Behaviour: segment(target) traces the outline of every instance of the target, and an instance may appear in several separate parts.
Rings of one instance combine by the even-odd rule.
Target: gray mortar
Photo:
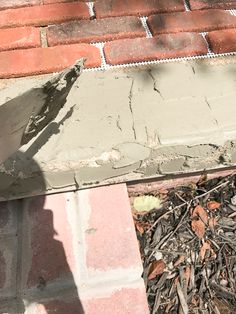
[[[0,175],[0,195],[2,199],[22,197],[34,194],[49,193],[124,181],[152,178],[171,173],[184,173],[233,165],[236,161],[235,79],[236,64],[232,61],[218,65],[198,61],[194,63],[166,64],[140,69],[128,69],[120,71],[100,72],[85,72],[79,78],[67,98],[67,102],[55,120],[33,140],[1,166]],[[45,82],[51,76],[47,76],[0,81],[0,104],[39,83]],[[64,118],[72,106],[73,107],[69,119]]]

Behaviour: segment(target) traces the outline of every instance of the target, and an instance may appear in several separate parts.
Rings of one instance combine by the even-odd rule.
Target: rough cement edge
[[[149,193],[152,189],[163,188],[170,188],[176,185],[177,180],[179,180],[180,184],[188,184],[192,182],[197,182],[201,175],[207,173],[209,178],[223,177],[232,174],[236,174],[236,165],[228,167],[224,166],[210,169],[206,169],[199,171],[190,172],[182,173],[177,173],[162,175],[153,176],[148,178],[142,178],[135,176],[132,174],[118,178],[107,180],[94,184],[83,186],[79,188],[76,183],[65,188],[61,188],[57,189],[53,188],[49,190],[41,190],[30,192],[23,193],[19,196],[20,195],[11,195],[10,193],[5,197],[0,196],[0,201],[6,201],[26,198],[36,196],[42,195],[46,195],[71,192],[88,189],[95,187],[117,184],[122,183],[126,183],[129,192],[132,191],[133,186],[137,187],[138,185],[142,186],[141,191],[142,194],[144,190],[147,185]]]

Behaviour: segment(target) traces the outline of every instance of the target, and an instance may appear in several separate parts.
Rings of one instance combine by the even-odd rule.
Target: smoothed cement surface
[[[206,62],[163,64],[144,68],[103,72],[84,72],[70,92],[66,104],[55,121],[51,123],[37,138],[24,147],[1,166],[0,179],[0,199],[22,197],[29,195],[86,187],[95,185],[160,176],[164,174],[217,168],[236,163],[236,64],[234,60],[210,65]],[[24,92],[29,88],[46,81],[50,75],[42,77],[0,81],[0,105]],[[70,111],[70,118],[64,119]]]

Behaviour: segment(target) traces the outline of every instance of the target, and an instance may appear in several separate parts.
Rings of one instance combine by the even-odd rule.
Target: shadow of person
[[[75,262],[73,252],[73,247],[71,230],[66,209],[66,199],[64,194],[43,195],[43,191],[46,191],[46,184],[41,169],[34,159],[34,155],[52,134],[59,132],[58,126],[54,123],[49,125],[28,149],[25,153],[19,151],[4,164],[5,168],[9,170],[14,164],[15,179],[8,188],[10,195],[14,194],[15,198],[19,194],[19,198],[23,197],[25,190],[24,188],[26,184],[32,187],[32,193],[38,193],[42,195],[19,200],[7,202],[14,208],[14,213],[16,222],[15,227],[16,231],[10,234],[5,231],[1,236],[7,238],[12,237],[17,243],[17,252],[14,252],[14,246],[11,253],[12,261],[15,260],[16,268],[6,280],[6,287],[10,281],[17,284],[10,286],[11,294],[4,293],[4,284],[2,290],[0,286],[0,313],[23,314],[35,314],[39,313],[50,314],[54,313],[61,314],[85,314],[77,291],[77,287],[75,281]],[[30,169],[34,169],[27,181],[24,175]],[[7,198],[7,190],[4,190],[4,197]],[[20,177],[17,171],[23,173]],[[5,249],[0,247],[0,252]],[[21,164],[25,164],[22,169]],[[1,223],[0,225],[0,235],[1,233]],[[13,296],[11,291],[15,291]],[[15,278],[12,277],[14,272]]]

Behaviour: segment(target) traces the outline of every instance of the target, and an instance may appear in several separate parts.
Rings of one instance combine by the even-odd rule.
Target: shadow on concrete
[[[70,313],[77,314],[85,314],[79,297],[73,273],[66,256],[65,249],[62,242],[57,239],[57,233],[55,226],[55,212],[58,221],[63,215],[60,202],[47,202],[45,196],[38,196],[27,199],[0,203],[0,209],[6,205],[12,207],[15,223],[15,230],[13,233],[3,226],[1,222],[7,212],[0,211],[0,235],[3,240],[10,238],[17,243],[17,252],[14,251],[15,247],[8,249],[8,257],[0,259],[0,302],[0,313],[19,314],[23,313],[32,314],[40,313],[49,314],[55,313],[60,314]],[[58,125],[52,123],[42,133],[25,153],[17,152],[17,156],[18,160],[24,160],[24,167],[26,172],[28,164],[34,171],[37,175],[37,183],[40,187],[41,191],[46,191],[46,185],[42,171],[33,158],[34,155],[50,136],[58,131]],[[8,269],[8,273],[3,276],[4,282],[1,283],[1,268],[4,269],[3,264],[10,265],[11,261],[16,264],[15,269]],[[0,253],[6,249],[4,242],[0,241]],[[11,156],[11,162],[7,161],[5,165],[11,167],[15,156]],[[15,181],[15,193],[20,193],[19,187]],[[72,245],[70,237],[67,241]],[[32,177],[32,185],[34,184],[34,177]],[[9,222],[5,218],[5,225]],[[32,186],[32,189],[37,188],[37,186]],[[17,278],[12,278],[14,274]],[[58,217],[58,210],[60,213]]]

